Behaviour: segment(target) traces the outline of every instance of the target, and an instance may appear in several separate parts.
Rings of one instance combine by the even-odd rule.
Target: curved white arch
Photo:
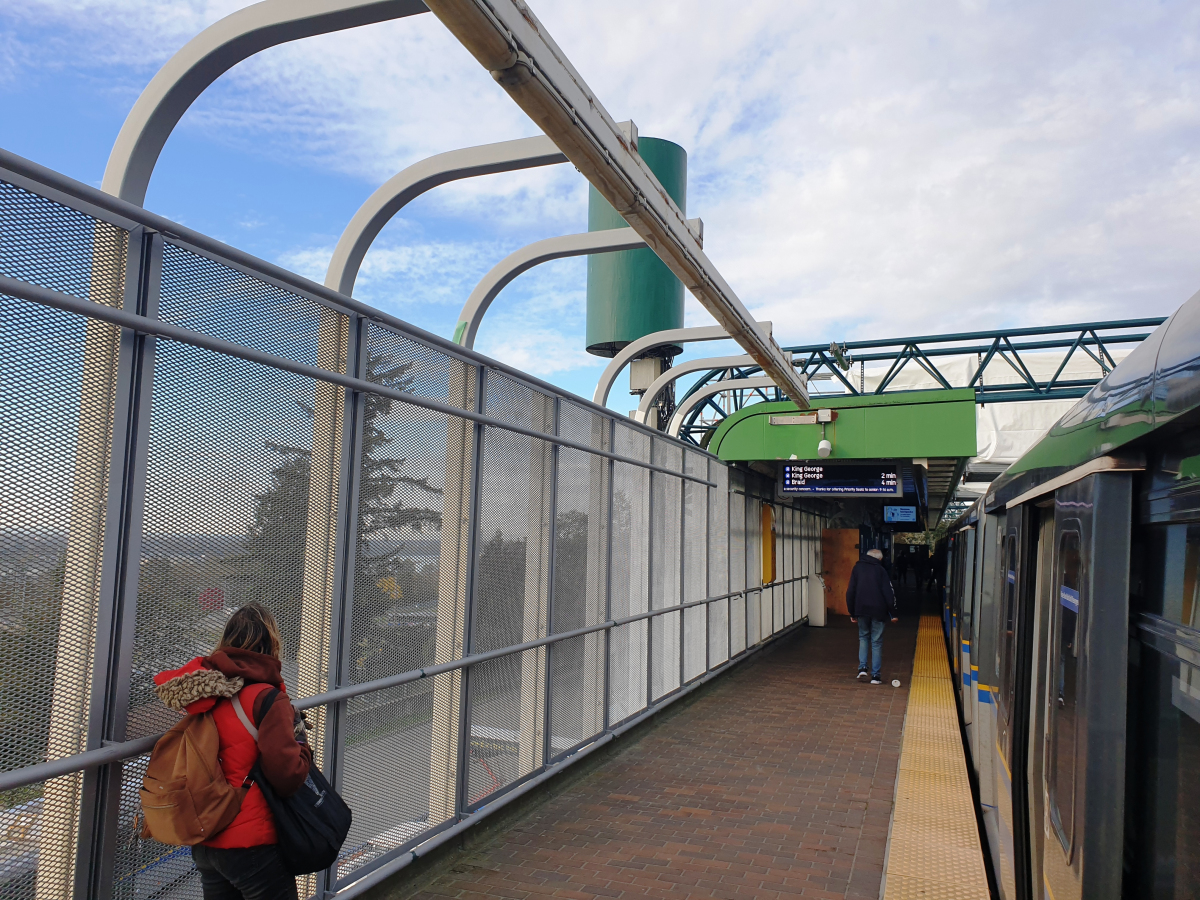
[[[656,403],[659,396],[668,385],[687,374],[708,369],[723,369],[744,366],[756,366],[755,360],[748,355],[704,358],[686,361],[670,368],[657,378],[644,393],[637,409],[631,416],[637,421],[645,423],[648,411]]]
[[[628,363],[650,350],[673,344],[732,339],[731,335],[721,325],[665,330],[647,335],[632,342],[615,355],[601,375],[594,393],[593,401],[600,405],[607,405],[607,400],[613,384],[620,373]],[[757,327],[769,341],[774,327],[770,321],[755,323]]]
[[[239,62],[267,48],[304,38],[413,15],[429,11],[421,0],[265,0],[224,17],[197,35],[167,61],[145,88],[128,115],[110,153],[102,183],[103,191],[138,205],[143,205],[148,184],[162,149],[183,114],[208,86]]]
[[[491,304],[500,291],[520,274],[541,263],[556,259],[639,248],[645,246],[645,240],[631,228],[622,228],[555,237],[531,243],[509,255],[494,266],[475,287],[463,308],[452,340],[469,349],[473,348],[479,325]]]
[[[360,207],[340,237],[327,271],[324,285],[350,296],[365,254],[382,229],[404,206],[423,193],[442,184],[471,177],[562,163],[567,159],[548,137],[538,136],[454,150],[428,157],[406,168],[379,187]]]
[[[428,190],[451,181],[566,162],[567,158],[547,136],[537,136],[528,138],[469,147],[434,155],[409,166],[383,184],[362,204],[340,237],[327,271],[324,285],[351,296],[365,254],[384,226],[407,204]],[[637,129],[632,120],[617,124],[637,147]]]
[[[678,406],[669,423],[667,432],[670,436],[678,437],[684,419],[691,410],[713,396],[724,391],[776,387],[775,381],[770,376],[754,376],[743,379],[735,379],[716,382],[705,385],[689,396]]]

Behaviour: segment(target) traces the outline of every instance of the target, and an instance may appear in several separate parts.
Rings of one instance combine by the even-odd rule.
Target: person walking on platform
[[[285,692],[281,668],[281,641],[274,617],[265,606],[252,601],[231,614],[216,650],[210,656],[198,657],[179,669],[164,671],[154,678],[156,695],[170,708],[195,717],[211,712],[219,744],[216,761],[227,784],[247,788],[231,821],[208,839],[191,847],[192,860],[199,872],[203,900],[297,900],[296,882],[279,851],[275,818],[261,789],[249,776],[256,763],[269,786],[282,798],[296,793],[309,776],[312,756],[302,715],[295,712]]]
[[[872,548],[853,568],[847,591],[847,607],[852,623],[857,623],[859,636],[859,665],[857,678],[861,680],[868,676],[868,646],[870,649],[870,684],[882,684],[882,642],[886,621],[889,617],[893,623],[898,621],[896,597],[887,572],[883,564],[881,551]]]

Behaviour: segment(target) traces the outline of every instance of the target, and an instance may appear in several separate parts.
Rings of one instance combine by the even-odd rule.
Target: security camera
[[[832,450],[832,443],[828,440],[821,440],[818,445],[817,451],[820,458],[827,458],[830,454]]]

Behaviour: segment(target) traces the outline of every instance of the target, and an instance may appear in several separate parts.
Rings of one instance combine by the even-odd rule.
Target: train
[[[1200,299],[1198,292],[1101,380],[949,527],[941,611],[995,887],[1002,900],[1181,900],[1200,897]]]

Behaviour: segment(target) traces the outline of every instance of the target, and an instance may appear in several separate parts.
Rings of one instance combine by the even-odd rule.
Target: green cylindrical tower
[[[588,257],[586,341],[588,353],[611,358],[632,340],[657,331],[684,327],[684,286],[650,248],[592,255]],[[686,213],[686,151],[677,144],[661,139],[640,137],[637,151],[678,206]],[[625,221],[592,186],[589,198],[589,232],[626,227]],[[674,354],[680,348],[663,348]]]

